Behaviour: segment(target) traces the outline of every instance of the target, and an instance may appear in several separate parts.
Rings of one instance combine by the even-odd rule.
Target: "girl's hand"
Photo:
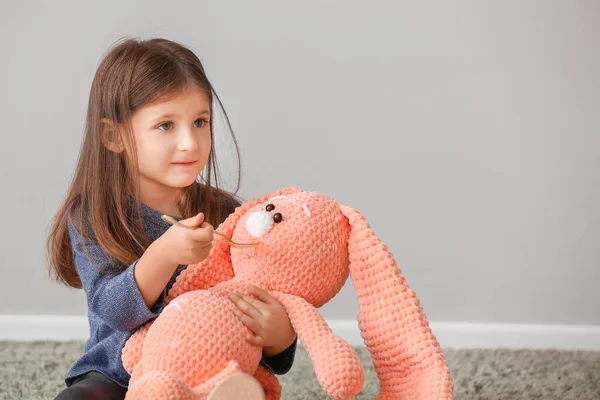
[[[173,220],[174,224],[159,238],[161,250],[165,256],[172,264],[185,265],[198,263],[206,259],[212,247],[214,228],[204,220],[204,214],[200,213],[193,217],[183,220],[177,222]]]
[[[268,357],[273,356],[280,353],[289,347],[295,340],[296,334],[292,326],[287,313],[280,303],[265,291],[255,286],[250,286],[250,293],[257,298],[237,293],[233,293],[229,296],[231,300],[237,307],[235,310],[237,316],[252,332],[248,335],[247,340],[252,344],[259,346],[263,346],[263,352]]]

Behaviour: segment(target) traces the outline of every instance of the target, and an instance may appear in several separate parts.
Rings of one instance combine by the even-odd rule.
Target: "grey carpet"
[[[526,350],[465,350],[445,349],[444,353],[448,361],[455,386],[455,399],[564,399],[592,400],[600,398],[600,352],[567,351],[549,350],[544,351]],[[80,354],[83,348],[82,342],[0,342],[0,400],[11,399],[53,399],[63,387],[63,375]],[[294,366],[288,374],[280,377],[284,400],[326,399],[320,388],[305,352],[299,348]],[[366,371],[367,381],[361,393],[356,399],[373,399],[378,387],[376,376],[373,371],[369,354],[362,347],[357,349]]]

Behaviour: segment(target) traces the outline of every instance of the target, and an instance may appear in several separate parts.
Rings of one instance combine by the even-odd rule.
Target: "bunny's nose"
[[[254,237],[258,238],[264,235],[269,232],[272,227],[274,222],[273,217],[269,212],[263,211],[257,211],[250,214],[246,222],[246,229],[248,233]]]

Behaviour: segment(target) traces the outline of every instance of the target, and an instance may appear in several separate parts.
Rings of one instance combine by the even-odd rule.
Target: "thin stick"
[[[233,247],[242,247],[253,246],[257,245],[261,243],[260,241],[256,242],[240,243],[235,242],[222,233],[215,230],[212,232],[230,243]],[[172,225],[177,225],[184,228],[189,229],[193,229],[183,224],[182,224],[170,216],[166,215],[162,215],[161,218],[168,223]]]

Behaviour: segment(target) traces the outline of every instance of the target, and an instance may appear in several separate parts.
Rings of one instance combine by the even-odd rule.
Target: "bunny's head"
[[[240,248],[231,248],[231,258],[236,277],[250,281],[264,289],[297,295],[315,306],[319,307],[334,297],[344,284],[348,276],[348,254],[347,247],[349,231],[348,221],[334,200],[318,193],[303,191],[298,191],[291,193],[272,196],[252,206],[240,218],[233,231],[232,239],[237,242],[260,242],[255,246]]]

